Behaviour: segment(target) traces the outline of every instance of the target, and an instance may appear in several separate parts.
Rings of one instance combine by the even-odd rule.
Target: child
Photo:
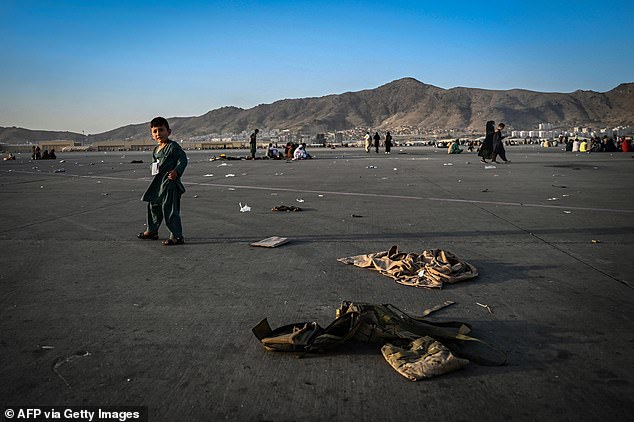
[[[158,143],[153,152],[152,174],[154,178],[150,185],[143,195],[142,200],[148,202],[147,215],[147,230],[138,234],[138,239],[146,239],[159,240],[158,230],[164,218],[170,234],[169,238],[161,242],[166,246],[184,244],[180,215],[180,199],[185,189],[180,179],[187,165],[187,157],[179,144],[169,139],[171,132],[167,120],[162,117],[155,117],[150,124],[152,136]]]

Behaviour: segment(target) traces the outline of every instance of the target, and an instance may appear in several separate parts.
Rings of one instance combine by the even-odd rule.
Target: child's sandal
[[[158,240],[160,238],[159,237],[158,233],[144,232],[140,232],[137,236],[137,238],[142,239]]]
[[[178,238],[169,238],[163,241],[162,244],[165,246],[170,246],[184,244],[184,238],[180,237]]]

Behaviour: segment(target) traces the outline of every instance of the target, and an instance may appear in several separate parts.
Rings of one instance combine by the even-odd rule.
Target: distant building
[[[98,141],[93,143],[92,146],[95,150],[100,151],[151,151],[156,145],[156,141],[149,139],[144,139],[140,140],[132,140],[110,141]]]
[[[525,138],[529,137],[529,132],[524,130],[515,130],[511,132],[511,136],[515,138]]]
[[[617,136],[625,136],[632,135],[634,132],[633,128],[630,126],[620,126],[613,129]]]
[[[594,130],[590,127],[575,127],[574,130],[575,133],[581,135],[590,135],[593,131]]]
[[[604,136],[612,137],[614,132],[613,129],[605,128],[598,131],[600,132],[600,136]]]
[[[315,144],[319,144],[324,145],[326,142],[326,138],[325,134],[321,133],[320,133],[316,135],[314,141]]]
[[[41,150],[48,150],[55,149],[56,151],[60,151],[64,148],[73,147],[78,147],[82,145],[81,142],[77,142],[72,140],[50,140],[48,141],[42,141],[38,142],[39,146],[40,146]]]

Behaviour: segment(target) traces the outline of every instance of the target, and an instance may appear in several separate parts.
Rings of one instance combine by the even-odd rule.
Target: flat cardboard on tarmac
[[[317,159],[299,162],[273,161],[209,161],[210,152],[190,152],[181,209],[186,245],[165,248],[159,241],[138,240],[135,235],[144,229],[146,206],[139,198],[149,183],[150,153],[60,153],[57,160],[32,162],[24,153],[14,162],[0,162],[2,260],[0,270],[0,394],[2,406],[148,406],[150,421],[432,420],[469,421],[526,420],[629,421],[634,410],[634,258],[634,160],[631,153],[573,153],[533,146],[507,147],[510,164],[486,170],[473,152],[454,156],[433,147],[394,149],[391,155],[368,153],[358,149],[312,150]],[[296,359],[292,354],[265,352],[250,329],[266,316],[274,327],[309,320],[327,326],[341,300],[393,304],[413,315],[450,299],[456,304],[431,316],[435,320],[456,320],[471,323],[473,334],[507,352],[508,364],[497,368],[471,364],[461,371],[413,384],[386,364],[377,346],[343,347],[333,353]],[[476,266],[479,278],[437,290],[409,288],[371,271],[342,264],[336,258],[389,249],[395,243],[404,252],[443,247]],[[275,235],[290,238],[290,243],[275,249],[249,247],[250,243]],[[277,205],[299,205],[304,211],[291,213],[270,212]],[[239,203],[250,205],[251,212],[240,212]],[[246,155],[246,151],[225,151],[230,155]]]

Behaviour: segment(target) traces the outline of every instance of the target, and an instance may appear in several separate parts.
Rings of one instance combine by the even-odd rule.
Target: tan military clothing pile
[[[472,279],[478,276],[478,271],[474,266],[462,260],[452,253],[441,249],[424,250],[421,254],[399,252],[395,244],[390,250],[362,255],[339,258],[338,261],[347,264],[351,264],[359,267],[373,269],[388,277],[392,278],[398,283],[410,286],[432,288],[442,288],[444,283],[451,283]]]

